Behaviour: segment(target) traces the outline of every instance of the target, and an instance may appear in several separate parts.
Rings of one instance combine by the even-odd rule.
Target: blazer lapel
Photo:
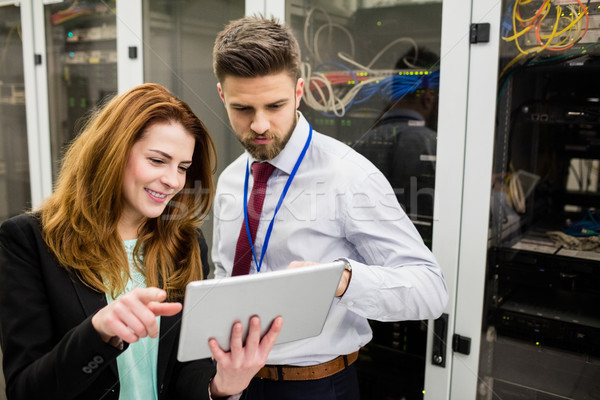
[[[73,285],[85,314],[87,318],[88,317],[94,314],[101,308],[107,305],[107,302],[105,294],[94,291],[85,285],[77,279],[72,279]]]

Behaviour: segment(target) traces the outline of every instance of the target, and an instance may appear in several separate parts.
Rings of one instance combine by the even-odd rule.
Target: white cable
[[[322,74],[312,74],[310,64],[306,63],[301,63],[301,76],[305,82],[304,91],[304,102],[310,107],[316,110],[325,112],[332,111],[339,116],[344,114],[343,106],[341,106],[342,110],[338,111],[336,107],[336,97],[333,91],[333,89],[328,79]],[[312,83],[323,102],[321,103],[315,98],[310,87]],[[321,82],[326,89],[326,94],[318,83]]]
[[[322,62],[319,55],[315,53],[314,48],[314,37],[312,41],[308,38],[308,32],[311,18],[312,20],[312,15],[315,11],[319,11],[323,13],[327,19],[328,23],[331,24],[332,22],[330,17],[328,13],[324,9],[316,7],[311,7],[307,13],[304,25],[304,41],[310,55],[314,56],[318,64],[321,64]]]
[[[367,66],[362,65],[354,60],[355,43],[351,33],[343,25],[332,23],[328,13],[319,8],[313,7],[307,13],[304,26],[304,42],[318,64],[322,63],[318,47],[318,39],[322,31],[327,28],[331,37],[332,28],[337,28],[346,33],[350,41],[351,52],[350,56],[342,52],[337,53],[339,58],[359,69],[371,73],[377,73],[371,68],[384,53],[395,44],[402,42],[409,42],[414,48],[413,63],[409,62],[404,56],[403,60],[406,65],[412,68],[418,68],[413,64],[418,59],[418,45],[414,39],[407,37],[402,37],[392,41],[376,54]],[[307,105],[315,110],[325,112],[332,112],[339,117],[343,116],[347,108],[361,89],[368,84],[378,82],[380,78],[371,78],[354,85],[341,99],[336,95],[334,89],[324,73],[312,73],[310,63],[301,62],[301,77],[305,81],[304,92],[304,100]],[[319,27],[311,41],[308,36],[308,29],[313,13],[318,10],[322,12],[329,22]],[[312,85],[320,98],[320,102],[316,99],[310,86]]]
[[[337,52],[337,56],[344,61],[359,68],[359,69],[370,73],[374,73],[376,71],[371,70],[371,69],[357,62],[342,52]]]
[[[391,42],[382,49],[372,60],[366,67],[371,68],[376,61],[390,48],[397,43],[403,42],[405,41],[410,43],[413,47],[415,52],[415,56],[413,60],[414,61],[417,59],[418,55],[418,46],[415,40],[411,38],[407,37],[401,37]]]
[[[337,53],[338,57],[347,62],[367,72],[372,73],[377,72],[371,68],[380,57],[391,47],[397,43],[406,41],[413,45],[415,55],[413,58],[413,62],[417,61],[418,55],[418,46],[415,40],[411,38],[407,37],[401,37],[391,42],[387,45],[378,53],[376,55],[367,66],[360,64],[343,53],[339,52]],[[417,68],[416,66],[406,61],[406,57],[402,58],[408,66],[412,68]]]
[[[336,95],[333,87],[327,78],[324,73],[312,73],[310,64],[306,63],[301,63],[301,77],[305,82],[303,99],[307,105],[317,111],[334,113],[338,117],[344,116],[347,108],[351,103],[361,89],[366,85],[379,82],[380,78],[375,77],[360,82],[354,86],[341,98]],[[314,96],[313,89],[318,95],[318,99]],[[314,85],[314,89],[310,88]]]
[[[513,173],[509,181],[509,198],[515,211],[521,214],[525,213],[526,209],[526,201],[523,190],[522,183],[518,177],[519,174]]]
[[[343,26],[339,24],[330,22],[319,27],[315,33],[313,40],[314,42],[313,47],[313,51],[315,56],[318,60],[322,60],[320,54],[318,47],[318,40],[319,36],[323,29],[330,27],[329,37],[330,41],[332,39],[331,32],[331,28],[338,28],[347,35],[350,43],[351,53],[351,57],[354,57],[355,51],[355,43],[352,35],[350,31]]]

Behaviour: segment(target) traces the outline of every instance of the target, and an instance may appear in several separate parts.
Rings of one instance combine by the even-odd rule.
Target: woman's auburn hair
[[[54,192],[40,207],[43,236],[46,243],[63,267],[75,273],[86,285],[100,292],[110,293],[114,297],[124,292],[126,283],[130,277],[128,259],[117,228],[123,207],[122,187],[125,169],[132,146],[141,139],[149,127],[156,123],[179,123],[196,139],[192,163],[187,171],[185,187],[169,201],[161,217],[148,219],[140,228],[134,255],[135,263],[145,275],[147,286],[161,287],[167,291],[169,299],[182,299],[186,283],[203,278],[198,228],[211,207],[215,190],[213,176],[216,170],[216,149],[207,129],[186,103],[172,95],[166,88],[157,84],[143,84],[115,97],[93,114],[81,132],[67,149]]]

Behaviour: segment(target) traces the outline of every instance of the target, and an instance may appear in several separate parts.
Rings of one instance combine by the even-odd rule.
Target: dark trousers
[[[332,376],[317,380],[297,381],[274,381],[266,379],[254,378],[246,390],[244,396],[242,396],[242,400],[359,400],[359,389],[356,371],[353,364],[343,370]]]

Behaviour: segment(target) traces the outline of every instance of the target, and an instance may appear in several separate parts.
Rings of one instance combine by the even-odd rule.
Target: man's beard
[[[269,161],[276,157],[286,146],[292,134],[295,127],[292,127],[288,133],[283,138],[270,134],[268,131],[261,135],[257,135],[254,131],[247,135],[243,139],[238,136],[238,139],[242,145],[255,160],[262,161]],[[261,137],[269,139],[273,139],[271,143],[264,145],[255,145],[252,141],[258,137]]]

